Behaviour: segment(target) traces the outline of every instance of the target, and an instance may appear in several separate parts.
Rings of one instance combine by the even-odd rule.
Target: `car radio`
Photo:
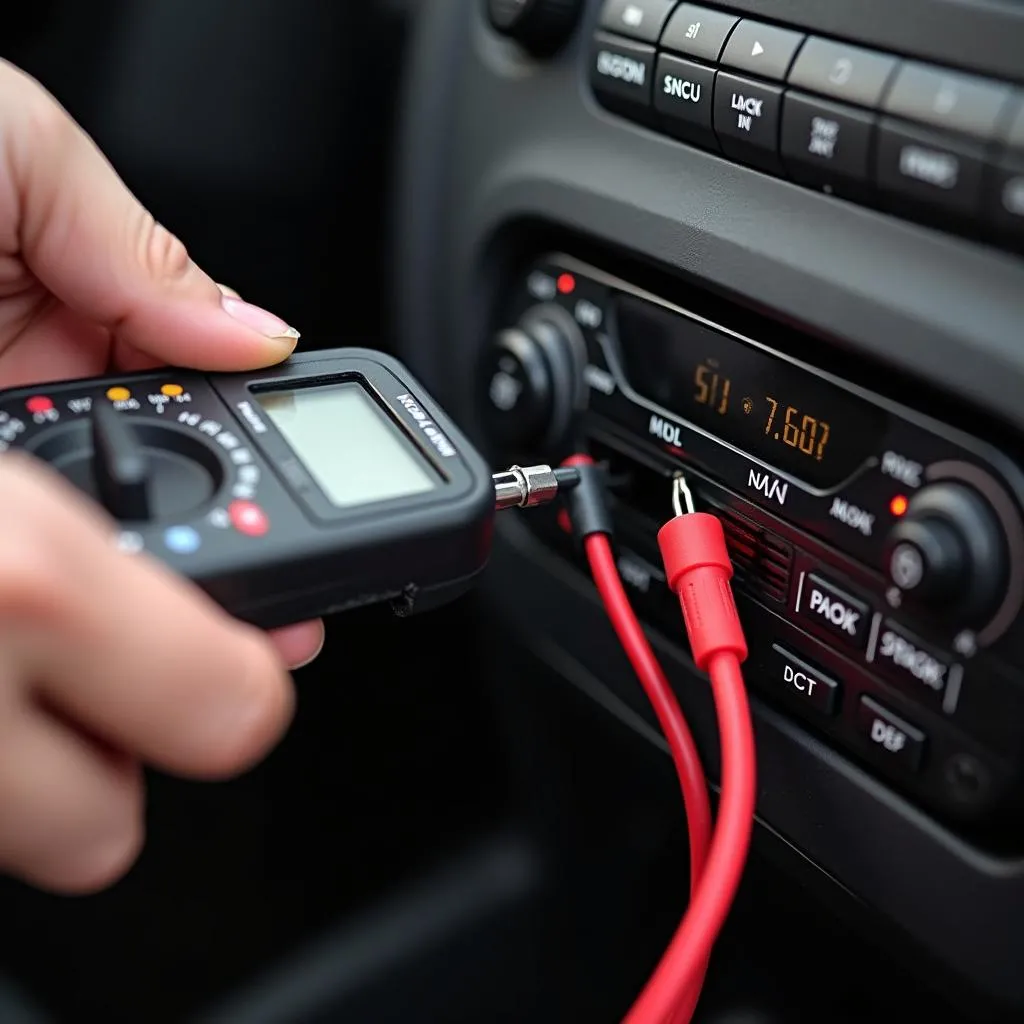
[[[530,266],[517,282],[506,309],[511,328],[501,331],[485,360],[482,389],[490,434],[507,450],[546,456],[579,440],[611,467],[619,564],[641,615],[682,644],[676,602],[664,584],[654,537],[669,514],[672,475],[684,470],[699,506],[722,516],[736,566],[738,600],[751,648],[748,676],[754,690],[941,816],[967,823],[1000,816],[1018,806],[1024,733],[1024,474],[1009,458],[985,442],[821,370],[572,258],[551,255]],[[551,519],[530,523],[568,554],[574,549]]]

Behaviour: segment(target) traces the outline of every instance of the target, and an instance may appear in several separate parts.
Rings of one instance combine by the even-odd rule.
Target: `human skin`
[[[118,551],[114,522],[55,473],[21,455],[4,453],[0,463],[0,870],[43,888],[66,893],[88,893],[108,886],[129,870],[144,842],[144,765],[191,778],[222,779],[247,770],[278,741],[291,719],[294,700],[289,669],[314,659],[323,643],[322,623],[305,623],[267,635],[231,618],[198,590],[147,556]],[[247,370],[279,363],[293,351],[299,334],[280,319],[221,288],[190,259],[185,247],[138,203],[90,139],[42,87],[8,63],[0,62],[0,388],[170,364],[208,370]]]

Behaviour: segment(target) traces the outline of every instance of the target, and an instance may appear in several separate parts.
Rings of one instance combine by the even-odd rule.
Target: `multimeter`
[[[268,629],[352,607],[389,600],[400,614],[446,602],[464,591],[487,563],[495,509],[539,503],[554,496],[562,472],[536,467],[494,475],[470,443],[399,362],[373,350],[350,348],[297,354],[281,365],[255,372],[215,373],[165,369],[126,376],[68,381],[37,388],[0,391],[0,451],[20,450],[46,462],[106,508],[119,524],[121,549],[152,553],[198,585],[236,617]]]

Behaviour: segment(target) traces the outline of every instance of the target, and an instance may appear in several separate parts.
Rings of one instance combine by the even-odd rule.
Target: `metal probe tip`
[[[672,499],[672,504],[675,517],[694,513],[695,507],[692,495],[684,476],[678,472],[673,478]]]
[[[575,486],[579,483],[579,472],[569,467],[553,469],[545,464],[527,467],[511,466],[507,470],[495,473],[492,477],[495,489],[495,508],[499,511],[510,508],[528,508],[546,504],[553,500],[561,490]]]

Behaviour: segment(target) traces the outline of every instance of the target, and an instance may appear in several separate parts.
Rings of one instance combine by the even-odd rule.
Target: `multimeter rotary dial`
[[[201,519],[222,528],[233,525],[244,533],[259,534],[266,530],[265,516],[256,504],[262,476],[254,451],[220,416],[208,416],[209,396],[202,396],[198,408],[189,390],[175,383],[152,384],[150,394],[136,394],[119,384],[98,394],[87,386],[67,398],[37,394],[28,398],[19,409],[0,412],[0,444],[19,447],[48,464],[103,507],[131,532],[151,527],[167,530],[166,542],[173,551],[194,547]]]
[[[102,504],[116,518],[125,522],[168,522],[195,514],[208,505],[224,483],[226,473],[222,460],[203,436],[177,423],[151,420],[115,410],[112,405],[98,403],[89,422],[69,422],[39,434],[30,451],[53,466],[80,489]]]

